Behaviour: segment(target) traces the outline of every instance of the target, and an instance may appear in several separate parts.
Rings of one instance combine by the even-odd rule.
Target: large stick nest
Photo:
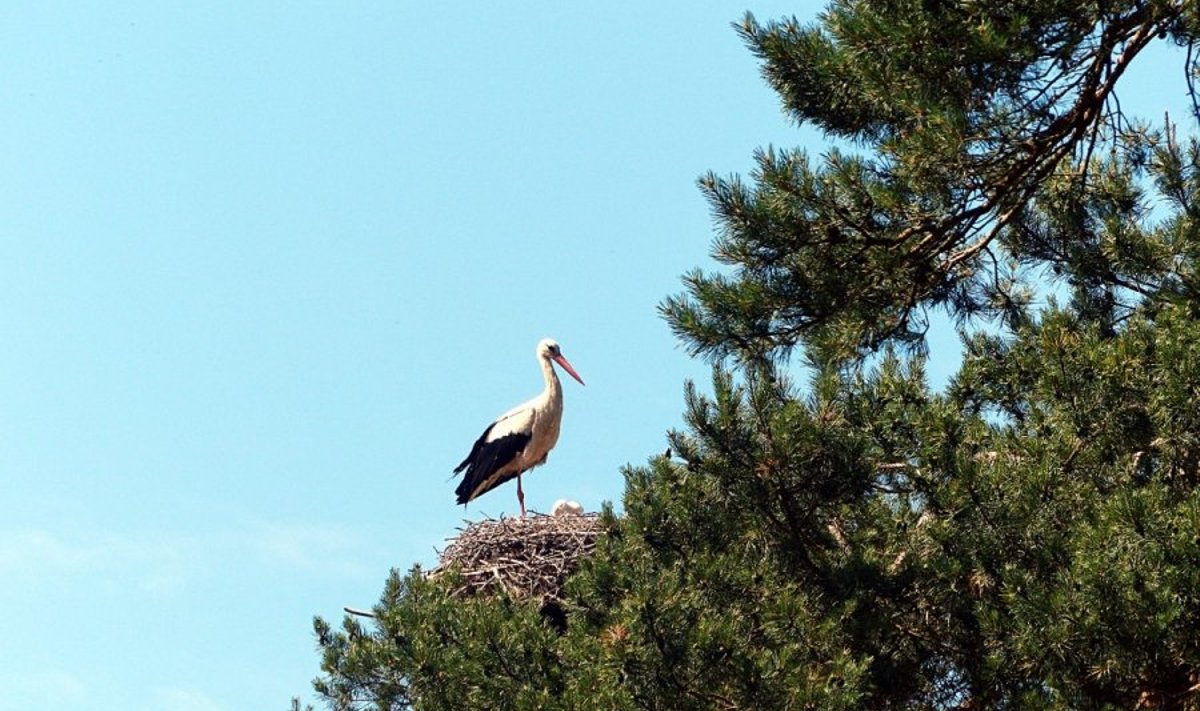
[[[485,520],[468,524],[440,555],[439,566],[429,573],[429,577],[437,577],[452,570],[458,574],[459,582],[451,594],[457,597],[506,593],[513,598],[532,600],[543,605],[563,603],[560,595],[566,579],[578,566],[581,559],[591,553],[603,528],[597,514],[551,516],[534,514],[524,519]]]

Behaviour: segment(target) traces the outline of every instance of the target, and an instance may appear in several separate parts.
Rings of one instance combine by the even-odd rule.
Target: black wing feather
[[[493,423],[487,427],[479,438],[475,442],[468,456],[452,471],[456,474],[460,473],[469,466],[479,453],[484,444],[487,437],[496,424]]]
[[[489,481],[495,472],[516,458],[525,448],[531,439],[531,435],[524,433],[512,433],[487,442],[487,437],[493,427],[489,426],[475,443],[470,453],[454,471],[458,473],[466,470],[463,479],[456,488],[457,504],[464,504],[515,477],[518,472],[514,471],[506,476]]]

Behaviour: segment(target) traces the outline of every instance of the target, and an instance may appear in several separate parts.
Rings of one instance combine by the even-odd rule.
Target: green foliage
[[[393,571],[377,611],[377,630],[368,635],[357,620],[347,617],[339,634],[319,619],[315,625],[327,668],[337,668],[337,675],[316,682],[317,691],[337,708],[492,708],[517,710],[547,708],[547,700],[562,695],[561,663],[552,652],[556,634],[542,622],[536,609],[503,600],[458,600],[447,595],[453,577],[434,583],[426,580],[418,568],[404,577]]]
[[[1147,207],[1136,195],[1150,153],[1155,153],[1154,180],[1164,180],[1166,163],[1184,160],[1177,146],[1164,146],[1165,136],[1134,127],[1121,112],[1116,92],[1122,74],[1149,44],[1160,39],[1190,45],[1200,33],[1197,5],[1182,0],[1093,2],[1081,0],[1013,0],[1005,2],[834,2],[814,27],[792,20],[761,25],[749,16],[738,29],[763,61],[763,72],[795,120],[814,124],[861,152],[832,149],[817,161],[801,151],[761,151],[752,183],[710,175],[700,181],[720,228],[713,255],[733,272],[687,275],[688,295],[667,299],[662,310],[677,333],[697,352],[714,356],[783,354],[806,339],[810,348],[815,338],[843,354],[893,341],[919,345],[929,309],[942,307],[959,317],[981,314],[1019,322],[1031,283],[1021,267],[1048,267],[1086,289],[1127,288],[1142,294],[1162,287],[1164,265],[1189,247],[1147,226]]]
[[[324,671],[316,690],[335,709],[1039,709],[1200,708],[1200,275],[1200,143],[1179,139],[1176,126],[1138,124],[1121,114],[1115,96],[1123,72],[1153,40],[1188,45],[1187,70],[1197,75],[1198,5],[1177,0],[1030,0],[970,1],[848,0],[832,4],[817,24],[744,22],[739,28],[794,118],[818,125],[843,144],[815,162],[799,151],[763,150],[751,183],[709,176],[702,181],[720,227],[714,254],[728,271],[687,276],[688,294],[665,301],[663,313],[690,349],[715,359],[710,395],[688,384],[684,429],[669,434],[673,454],[627,470],[622,514],[604,513],[606,534],[566,587],[568,629],[560,633],[528,601],[450,597],[453,579],[392,574],[371,630],[348,618],[339,632],[317,620]],[[963,328],[964,363],[944,392],[931,391],[924,374],[923,325],[932,308],[945,308]],[[802,378],[784,364],[792,351],[804,354]]]

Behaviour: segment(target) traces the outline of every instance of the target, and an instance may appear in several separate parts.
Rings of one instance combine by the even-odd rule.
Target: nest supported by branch
[[[440,555],[439,565],[428,574],[432,579],[454,569],[460,577],[459,585],[451,592],[456,598],[505,592],[515,599],[530,600],[561,609],[561,592],[566,579],[577,567],[580,560],[592,551],[603,529],[597,514],[547,516],[533,513],[525,519],[485,520],[468,524]]]

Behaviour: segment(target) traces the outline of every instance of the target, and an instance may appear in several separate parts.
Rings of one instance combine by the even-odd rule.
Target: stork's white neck
[[[546,385],[546,394],[548,398],[555,399],[561,399],[561,385],[550,357],[540,356],[539,359],[543,372]]]

